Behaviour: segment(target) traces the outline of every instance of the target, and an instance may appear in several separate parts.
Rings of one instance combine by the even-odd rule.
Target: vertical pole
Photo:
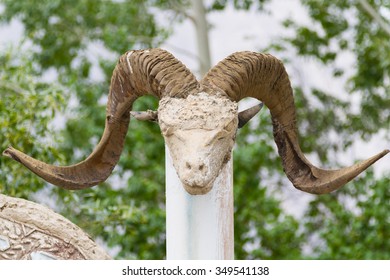
[[[172,163],[168,148],[166,146],[166,220],[167,242],[167,259],[194,260],[194,259],[225,260],[234,258],[234,230],[233,207],[233,178],[232,161],[230,160],[221,171],[214,184],[210,192],[204,195],[191,195],[186,192],[179,179]],[[210,68],[211,64],[208,35],[208,29],[206,17],[206,12],[202,0],[192,0],[193,16],[196,32],[199,61],[199,70],[202,77]]]
[[[232,159],[227,163],[216,180],[211,191],[204,195],[191,195],[186,192],[181,183],[177,175],[172,163],[168,148],[166,146],[166,213],[167,247],[167,259],[172,260],[193,260],[198,259],[217,260],[234,259],[234,233],[233,210],[233,190]]]

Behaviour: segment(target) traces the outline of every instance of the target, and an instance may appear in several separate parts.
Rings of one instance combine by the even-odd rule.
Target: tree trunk
[[[194,23],[196,31],[196,38],[198,50],[199,64],[199,71],[201,76],[205,75],[211,67],[211,63],[209,46],[208,31],[208,24],[206,18],[206,12],[202,0],[192,0],[193,18]]]

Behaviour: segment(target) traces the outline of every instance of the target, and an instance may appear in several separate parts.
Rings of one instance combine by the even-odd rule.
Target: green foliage
[[[390,44],[389,35],[378,24],[374,18],[365,11],[359,3],[350,0],[336,1],[305,0],[301,1],[307,8],[313,23],[309,26],[296,24],[290,19],[285,20],[284,25],[288,28],[293,29],[296,33],[294,37],[285,38],[281,44],[284,48],[293,47],[299,55],[314,58],[332,68],[335,78],[343,76],[346,70],[351,73],[351,69],[341,69],[336,64],[337,59],[344,54],[353,52],[356,56],[356,62],[350,78],[348,88],[351,96],[359,96],[361,100],[361,111],[357,113],[351,111],[350,107],[334,105],[335,110],[345,110],[346,118],[342,119],[349,135],[349,140],[357,136],[367,140],[381,128],[390,129],[390,93],[388,89],[390,84]],[[390,9],[390,1],[368,1],[374,10]],[[329,94],[325,93],[326,98],[330,98]]]
[[[321,196],[317,199],[311,202],[306,219],[308,232],[313,236],[317,236],[320,241],[315,244],[313,250],[316,257],[322,259],[390,259],[390,219],[388,214],[390,209],[389,201],[390,197],[390,193],[389,186],[390,182],[389,175],[380,179],[374,177],[372,172],[368,171],[365,176],[360,178],[347,186],[342,192],[337,192],[331,195]]]
[[[133,120],[130,125],[125,147],[118,165],[111,177],[116,178],[89,190],[84,190],[73,193],[74,197],[66,201],[64,215],[68,217],[73,217],[73,221],[94,236],[98,235],[106,241],[109,246],[116,247],[121,246],[116,258],[131,259],[162,259],[165,255],[165,200],[164,183],[165,179],[164,164],[164,144],[158,126],[152,123],[138,122]],[[135,102],[134,110],[144,110],[158,107],[155,98],[144,97]],[[86,124],[74,121],[67,124],[66,133],[68,139],[77,139],[78,127]],[[90,123],[91,127],[101,131],[94,131],[84,132],[84,134],[101,135],[103,128],[104,117],[99,124]],[[102,115],[105,109],[96,110],[96,114]],[[80,214],[74,217],[74,210],[78,208]],[[85,145],[85,149],[91,150],[92,144]],[[62,195],[67,196],[68,192],[63,190]],[[128,172],[135,175],[129,177]],[[72,149],[72,145],[69,145],[68,149]]]
[[[2,0],[6,8],[0,19],[4,21],[9,21],[16,16],[24,24],[26,35],[39,48],[35,53],[34,59],[44,68],[54,67],[58,68],[69,67],[76,57],[83,57],[87,55],[86,49],[91,42],[102,42],[107,49],[120,53],[136,47],[149,47],[156,44],[166,36],[165,30],[157,27],[153,16],[149,10],[150,1],[137,0],[117,1],[93,0],[72,0],[64,1],[60,0],[24,1]],[[165,1],[160,1],[162,6]]]
[[[256,5],[258,9],[263,9],[265,3],[269,1],[269,0],[241,0],[213,0],[210,5],[209,10],[213,10],[217,11],[224,10],[228,5],[232,5],[235,9],[240,10],[249,10],[252,6]]]
[[[74,100],[75,106],[65,102],[52,110],[63,107],[67,119],[64,130],[53,135],[53,131],[47,129],[53,116],[45,115],[45,119],[38,118],[31,129],[42,133],[25,137],[11,126],[7,126],[7,133],[2,134],[7,140],[1,139],[3,149],[11,142],[15,146],[33,156],[49,163],[54,163],[69,164],[82,160],[90,153],[102,134],[104,126],[105,110],[104,102],[98,102],[107,95],[110,77],[116,61],[103,60],[99,55],[93,54],[93,59],[98,60],[105,76],[104,82],[97,82],[90,79],[92,68],[91,53],[87,51],[90,44],[98,44],[119,55],[129,49],[141,47],[151,47],[165,38],[169,31],[156,26],[153,15],[150,11],[151,4],[164,8],[172,4],[171,1],[1,1],[5,8],[0,20],[7,22],[16,17],[21,20],[25,27],[25,37],[37,47],[29,61],[34,61],[34,68],[41,72],[54,66],[59,73],[59,81],[68,89],[69,95],[65,100]],[[119,164],[112,175],[116,180],[109,180],[97,187],[76,192],[49,187],[49,194],[56,200],[57,210],[70,219],[96,238],[100,237],[110,246],[116,248],[117,258],[163,259],[165,255],[164,166],[164,144],[157,125],[132,121],[126,147]],[[1,157],[1,176],[7,179],[1,181],[7,188],[3,187],[1,191],[9,195],[28,197],[32,200],[31,194],[44,186],[44,182],[14,162]],[[29,101],[22,102],[16,106],[0,110],[3,116],[19,118],[13,122],[32,122],[34,114],[29,112],[45,112],[50,104],[46,104],[47,93],[42,91],[36,91],[34,97],[40,104],[36,107],[29,107]],[[136,102],[134,109],[146,109],[158,107],[155,99],[144,98]],[[39,145],[40,138],[51,136],[50,145]],[[27,82],[15,80],[6,81],[14,87]],[[3,68],[4,75],[14,74],[7,68]],[[26,114],[18,114],[25,106]],[[129,178],[128,173],[138,174]],[[19,76],[26,76],[21,71]],[[25,130],[30,129],[20,125]],[[15,104],[18,99],[14,96]],[[22,144],[22,140],[29,144]],[[21,190],[16,192],[19,186]]]
[[[389,89],[390,43],[389,36],[369,13],[357,2],[350,0],[335,1],[301,0],[311,20],[310,25],[300,25],[290,18],[285,19],[283,23],[285,27],[292,30],[292,37],[282,38],[271,46],[271,51],[293,51],[300,56],[314,59],[332,69],[335,79],[340,77],[348,80],[347,89],[352,98],[361,98],[360,110],[352,109],[357,104],[352,104],[351,100],[342,100],[338,96],[317,88],[303,90],[304,85],[295,86],[295,100],[297,108],[297,117],[301,139],[300,143],[304,152],[318,155],[324,166],[329,165],[328,157],[344,151],[358,138],[366,140],[376,136],[379,131],[384,132],[384,138],[390,141],[390,93]],[[307,222],[295,234],[290,236],[294,248],[313,247],[312,255],[295,254],[287,255],[295,251],[285,247],[285,243],[278,244],[287,258],[295,258],[306,257],[330,259],[388,259],[388,233],[390,229],[388,218],[380,214],[386,212],[387,202],[388,177],[374,178],[371,172],[333,194],[314,198],[306,215]],[[279,217],[276,210],[280,205],[259,211],[253,211],[261,208],[261,202],[272,205],[263,186],[265,179],[260,175],[265,173],[267,178],[278,176],[273,173],[280,170],[280,163],[273,157],[275,153],[268,143],[272,143],[271,128],[260,123],[261,133],[253,128],[242,141],[238,136],[238,144],[235,153],[236,253],[239,258],[284,258],[279,255],[271,255],[277,252],[277,248],[269,249],[273,242],[264,238],[269,231],[262,232],[267,216],[275,215],[271,221],[290,220],[283,212]],[[223,11],[230,3],[237,9],[249,9],[257,5],[256,1],[214,1],[212,8]],[[353,69],[346,69],[338,64],[338,59],[345,54],[355,54],[356,62]],[[375,11],[390,10],[390,1],[375,1],[368,1]],[[353,211],[347,208],[345,203],[355,203],[360,211]],[[281,228],[284,224],[296,230],[295,222],[278,224]],[[335,168],[338,164],[333,162],[328,168]],[[243,247],[241,242],[253,245],[248,247]],[[299,231],[305,238],[305,242],[300,238]],[[338,138],[328,137],[337,133]]]
[[[282,39],[278,49],[293,49],[301,56],[313,58],[332,69],[335,80],[339,77],[347,78],[349,82],[346,88],[351,97],[360,96],[360,110],[352,110],[351,100],[343,101],[327,92],[314,89],[304,95],[302,89],[296,89],[300,130],[305,132],[303,149],[307,152],[316,152],[322,161],[326,161],[331,151],[335,154],[343,151],[353,143],[356,138],[368,140],[372,137],[377,137],[379,131],[383,132],[386,140],[390,141],[390,99],[389,82],[390,44],[389,36],[367,12],[355,1],[332,1],[302,0],[312,21],[309,26],[296,24],[290,19],[285,20],[284,26],[294,30],[295,36]],[[330,195],[318,196],[311,203],[306,216],[305,233],[313,250],[312,258],[333,259],[388,259],[388,243],[390,228],[389,218],[383,215],[388,207],[388,175],[376,179],[370,171],[340,190]],[[343,69],[337,64],[337,60],[346,53],[353,53],[357,58],[353,69]],[[374,10],[390,9],[390,3],[386,1],[368,1]],[[328,134],[333,131],[340,135],[338,139],[331,139]],[[311,105],[313,100],[320,101],[320,107]],[[389,147],[378,147],[378,153],[381,149]],[[352,76],[345,75],[352,72]],[[353,204],[352,208],[347,206]]]
[[[53,144],[58,141],[58,137],[53,136],[53,129],[48,125],[60,110],[66,97],[66,93],[62,87],[54,84],[49,85],[41,81],[40,74],[35,71],[30,54],[28,53],[16,56],[16,51],[13,52],[9,51],[0,54],[0,63],[1,67],[0,78],[0,147],[1,151],[5,150],[10,145],[29,152],[33,156],[49,162],[55,162],[55,159],[61,159],[62,157]],[[9,159],[0,156],[0,192],[9,195],[19,197],[29,198],[31,193],[35,192],[42,188],[44,184],[33,174],[26,169],[22,169],[16,164],[12,164]]]
[[[281,208],[280,201],[275,198],[271,190],[284,183],[280,181],[281,175],[281,164],[272,141],[272,128],[269,112],[261,112],[261,118],[255,120],[260,122],[254,127],[249,125],[241,129],[237,137],[237,146],[234,152],[234,170],[235,230],[235,259],[294,259],[301,258],[301,246],[303,246],[303,239],[298,230],[300,224],[291,216],[286,214]],[[264,184],[268,181],[272,182],[273,188]]]
[[[98,1],[86,0],[26,1],[2,0],[5,9],[0,16],[0,21],[7,22],[15,18],[20,19],[25,27],[25,40],[33,43],[32,53],[0,53],[0,143],[2,151],[10,144],[48,163],[70,164],[84,159],[91,151],[103,133],[105,104],[110,78],[115,62],[89,50],[94,43],[118,56],[129,49],[156,46],[169,35],[169,27],[157,27],[151,8],[179,10],[186,7],[188,1],[149,0],[145,1]],[[389,259],[389,244],[388,193],[389,177],[376,178],[370,173],[335,193],[314,198],[302,222],[285,213],[276,194],[283,186],[292,187],[284,178],[273,140],[269,113],[264,109],[260,116],[238,132],[234,159],[235,231],[235,253],[237,259],[298,259],[303,258],[340,259]],[[373,19],[351,0],[335,1],[303,0],[313,24],[309,26],[300,26],[290,19],[284,21],[285,26],[294,30],[296,36],[279,41],[279,50],[292,48],[301,56],[313,58],[331,67],[336,78],[352,72],[337,66],[336,61],[343,52],[353,52],[357,59],[348,87],[350,94],[361,97],[361,112],[352,111],[350,103],[317,88],[308,92],[299,87],[294,90],[303,152],[316,154],[327,165],[330,152],[336,153],[350,146],[356,137],[368,139],[382,129],[390,141],[389,67],[390,63],[389,40]],[[115,257],[126,259],[163,259],[165,253],[164,143],[157,125],[132,120],[121,159],[112,176],[105,183],[90,189],[78,191],[66,191],[49,186],[19,165],[3,157],[0,158],[0,192],[13,196],[37,199],[36,193],[42,190],[56,201],[57,210],[87,231],[94,238],[100,238],[110,247],[114,248]],[[262,11],[267,1],[240,1],[214,0],[208,10],[224,10],[229,4],[238,9],[247,10],[255,7]],[[158,102],[152,97],[143,97],[136,102],[134,110],[156,109]],[[48,85],[39,79],[44,71],[55,67],[58,73],[58,84]],[[65,128],[59,132],[53,130],[51,121],[59,112],[66,116]],[[100,82],[92,78],[97,60],[104,77]],[[390,9],[388,1],[368,1],[378,10],[380,5]],[[343,142],[328,136],[336,131]],[[356,13],[356,21],[350,22],[348,16]],[[309,255],[303,252],[303,247],[313,250]]]

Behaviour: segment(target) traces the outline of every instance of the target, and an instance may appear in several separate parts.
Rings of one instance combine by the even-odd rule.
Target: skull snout
[[[210,184],[212,180],[209,167],[206,161],[201,159],[198,157],[196,158],[188,158],[183,162],[183,166],[181,168],[181,172],[179,172],[179,176],[184,185],[191,189],[190,193],[199,192],[204,192],[209,189]]]
[[[185,165],[185,169],[189,172],[198,172],[203,175],[207,174],[207,167],[204,161],[198,160],[194,161],[186,160]]]
[[[210,181],[209,174],[209,169],[205,161],[198,158],[199,159],[186,159],[183,167],[182,168],[182,179],[188,184],[195,187],[202,187]]]

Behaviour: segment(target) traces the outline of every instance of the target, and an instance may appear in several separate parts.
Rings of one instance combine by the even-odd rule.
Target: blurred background
[[[60,165],[76,163],[89,155],[99,140],[104,128],[105,108],[111,74],[120,55],[131,49],[161,47],[171,52],[201,78],[209,68],[233,52],[245,50],[271,53],[284,62],[294,87],[301,147],[309,159],[319,167],[337,168],[371,156],[390,147],[390,0],[384,0],[143,0],[48,0],[26,1],[0,0],[0,150],[11,145],[43,161]],[[235,235],[235,259],[390,259],[390,160],[388,156],[340,190],[331,194],[318,196],[307,194],[295,189],[285,176],[273,141],[271,120],[268,110],[263,109],[260,114],[238,133],[234,155]],[[46,183],[13,161],[0,156],[0,193],[32,200],[48,206],[78,225],[102,245],[116,259],[165,259],[165,237],[164,144],[158,125],[132,120],[121,159],[113,174],[105,183],[87,190],[67,191]],[[137,100],[133,110],[157,109],[158,100],[147,95]],[[239,107],[246,108],[257,101],[243,100]]]

